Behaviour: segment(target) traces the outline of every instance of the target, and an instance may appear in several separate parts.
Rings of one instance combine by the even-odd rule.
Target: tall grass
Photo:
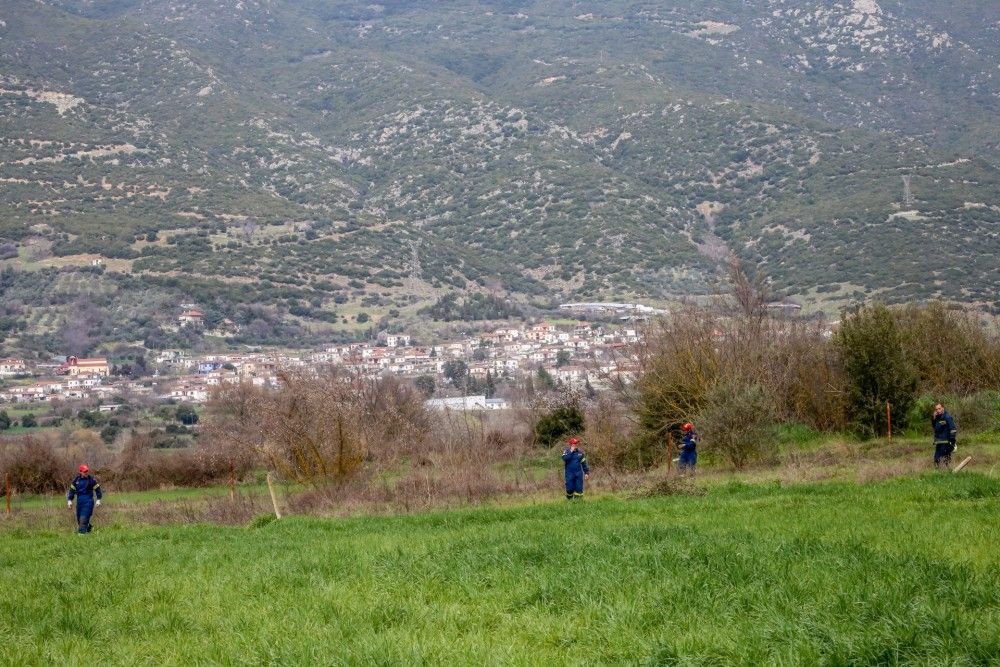
[[[1000,657],[1000,481],[977,475],[931,475],[876,484],[758,485],[728,484],[701,496],[595,501],[514,509],[480,509],[391,518],[328,520],[296,518],[241,529],[203,526],[102,529],[86,538],[47,532],[7,531],[0,540],[0,663],[21,665],[102,662],[113,664],[651,664],[730,665],[767,664],[922,664],[989,665]]]

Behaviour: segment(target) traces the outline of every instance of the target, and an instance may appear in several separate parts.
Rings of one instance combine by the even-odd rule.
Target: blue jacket
[[[589,468],[586,457],[583,451],[579,449],[573,450],[568,448],[563,451],[562,457],[564,464],[566,475],[574,475],[582,473],[589,474]]]
[[[697,434],[693,431],[685,433],[682,440],[681,451],[685,453],[693,453],[696,451],[697,441]]]
[[[100,485],[94,477],[88,474],[86,476],[78,474],[73,480],[67,494],[67,500],[72,501],[76,496],[79,502],[92,502],[95,495],[97,499],[102,499],[102,492]]]
[[[953,419],[949,413],[946,411],[940,415],[932,417],[932,424],[934,432],[934,443],[937,444],[949,443],[954,444],[956,440],[957,428]]]

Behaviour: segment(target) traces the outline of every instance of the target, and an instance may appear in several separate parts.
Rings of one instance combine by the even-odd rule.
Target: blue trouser
[[[946,466],[950,466],[951,456],[955,446],[950,443],[936,443],[935,446],[934,463],[936,466],[943,463]]]
[[[566,495],[567,499],[571,499],[575,497],[582,497],[584,489],[584,473],[580,471],[578,472],[567,472],[565,476],[566,488]]]
[[[682,469],[689,468],[693,469],[696,465],[697,459],[697,451],[682,451],[679,458],[680,468]]]
[[[89,533],[91,530],[90,520],[93,513],[94,506],[94,502],[92,498],[77,497],[76,514],[79,533]]]

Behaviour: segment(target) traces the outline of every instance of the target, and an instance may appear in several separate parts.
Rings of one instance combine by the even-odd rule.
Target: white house
[[[400,347],[408,347],[411,342],[411,336],[404,334],[390,334],[386,336],[386,345],[391,348]]]
[[[556,379],[570,386],[578,386],[586,383],[588,376],[587,369],[581,366],[571,365],[553,369],[552,373]]]
[[[425,405],[428,409],[441,410],[458,410],[462,411],[483,410],[488,409],[486,395],[475,395],[473,396],[466,396],[446,398],[432,399],[425,401]]]
[[[27,369],[25,362],[23,360],[14,358],[0,358],[0,377],[10,377],[12,376],[26,373]]]

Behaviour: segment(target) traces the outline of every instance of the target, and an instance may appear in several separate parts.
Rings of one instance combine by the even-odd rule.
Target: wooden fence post
[[[5,485],[6,507],[6,516],[10,517],[12,513],[11,502],[11,484],[10,475],[8,472],[5,476]]]
[[[668,454],[667,465],[668,475],[670,474],[672,469],[673,456],[673,443],[672,432],[668,432],[667,437],[667,456]]]
[[[268,488],[273,508],[276,518],[280,520],[282,517],[279,509],[275,490],[273,484],[271,474],[267,472],[266,479]]]
[[[891,443],[892,439],[892,433],[891,410],[891,406],[888,400],[886,403],[887,425],[888,442]]]
[[[963,469],[972,459],[972,456],[968,456],[953,469],[953,473],[957,473]]]

